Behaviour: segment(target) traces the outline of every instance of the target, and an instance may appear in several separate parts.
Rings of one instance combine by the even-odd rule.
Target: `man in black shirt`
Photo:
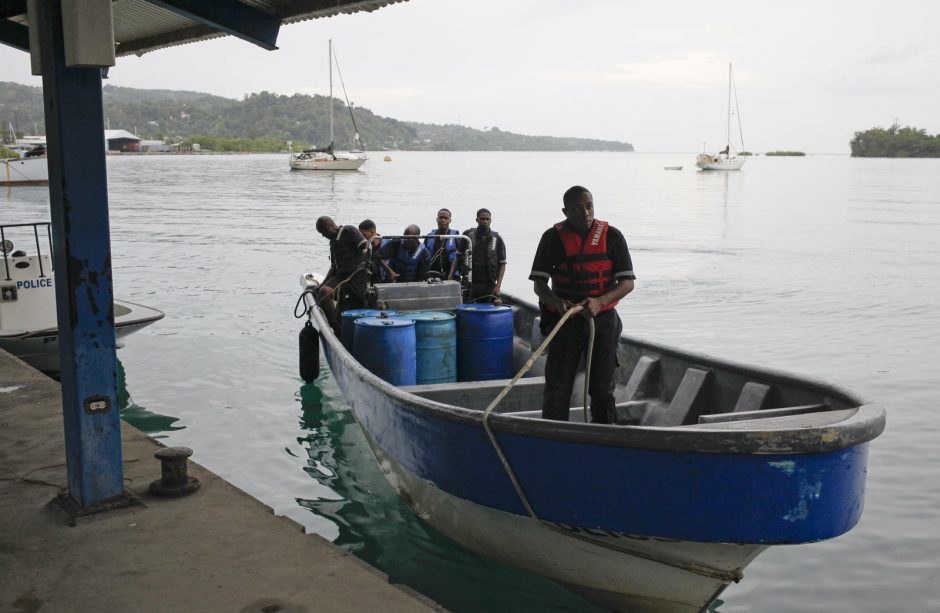
[[[490,227],[492,218],[489,209],[481,208],[476,215],[477,227],[463,232],[472,240],[472,270],[470,290],[470,301],[482,303],[500,303],[501,284],[505,273],[507,258],[506,249],[503,239]],[[459,257],[454,260],[449,278],[455,278],[458,261],[463,259],[465,248],[463,244],[457,248]]]
[[[627,243],[620,232],[603,221],[594,219],[593,197],[585,187],[573,186],[563,196],[565,220],[546,231],[540,239],[530,276],[540,303],[542,332],[546,334],[556,325],[565,311],[576,305],[582,305],[581,317],[576,316],[566,321],[549,346],[545,373],[546,385],[544,390],[542,412],[543,418],[565,421],[569,418],[570,398],[579,362],[588,345],[588,319],[594,318],[595,335],[589,384],[591,420],[596,423],[611,423],[614,419],[614,370],[617,364],[617,351],[622,324],[615,308],[618,301],[633,290],[635,277]]]
[[[368,263],[368,242],[356,226],[338,226],[329,216],[321,216],[316,223],[316,229],[323,236],[329,240],[331,265],[326,278],[319,289],[319,303],[336,334],[340,333],[339,314],[346,310],[363,307],[363,301],[370,274]],[[334,303],[334,294],[339,291],[338,303]]]

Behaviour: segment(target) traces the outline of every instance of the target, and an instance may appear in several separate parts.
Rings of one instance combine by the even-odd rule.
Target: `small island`
[[[772,151],[764,153],[767,156],[806,156],[805,152],[799,151]]]
[[[908,126],[903,128],[896,123],[887,129],[879,127],[856,133],[850,144],[852,157],[920,158],[929,158],[940,157],[940,135],[928,135],[925,130]]]

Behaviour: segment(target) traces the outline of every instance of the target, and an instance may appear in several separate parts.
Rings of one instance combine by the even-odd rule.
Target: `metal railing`
[[[459,252],[457,257],[463,257],[463,266],[465,266],[467,271],[465,277],[469,282],[472,276],[472,241],[470,237],[462,234],[455,235],[377,235],[372,238],[377,238],[383,240],[417,239],[419,243],[426,244],[426,239],[431,238],[444,241],[451,239],[466,243],[466,249],[461,253]],[[369,245],[371,250],[372,239],[369,239]],[[433,259],[435,254],[430,254]]]
[[[0,253],[2,251],[5,275],[5,280],[9,281],[12,280],[10,269],[10,261],[16,245],[6,237],[15,228],[32,228],[32,236],[34,243],[35,254],[39,265],[40,277],[46,276],[43,264],[42,254],[43,252],[39,235],[41,227],[44,227],[48,251],[51,258],[53,251],[53,245],[51,233],[51,222],[39,222],[37,223],[9,224],[0,225]]]

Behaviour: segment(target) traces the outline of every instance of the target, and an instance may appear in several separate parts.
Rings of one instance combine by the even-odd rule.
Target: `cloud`
[[[923,43],[916,43],[902,47],[895,47],[880,49],[866,56],[862,61],[863,64],[878,64],[906,62],[916,58],[924,54],[926,48]]]
[[[715,53],[700,53],[679,55],[664,55],[656,56],[644,61],[637,61],[613,63],[607,69],[595,71],[585,71],[572,69],[543,71],[539,75],[545,80],[568,83],[591,84],[605,84],[628,83],[656,85],[694,86],[727,83],[727,59]]]

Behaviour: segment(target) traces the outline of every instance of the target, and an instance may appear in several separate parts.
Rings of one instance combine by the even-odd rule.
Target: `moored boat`
[[[55,276],[51,254],[51,241],[48,223],[0,224],[0,322],[0,347],[40,370],[50,372],[59,371],[59,354],[55,288]],[[121,300],[114,300],[114,321],[116,338],[119,345],[124,337],[164,317],[164,313],[153,308]],[[19,248],[28,244],[32,254]]]
[[[741,170],[747,158],[732,153],[731,139],[732,93],[734,94],[735,113],[738,118],[738,122],[741,146],[743,149],[743,131],[741,127],[740,116],[734,83],[732,66],[729,62],[729,74],[728,97],[726,147],[721,151],[715,154],[705,153],[699,154],[696,159],[696,165],[699,169],[707,171],[730,171]]]
[[[768,546],[820,541],[840,535],[855,526],[863,507],[868,444],[885,426],[884,410],[832,385],[776,371],[718,360],[626,336],[620,340],[616,378],[617,424],[585,423],[580,409],[572,409],[569,422],[543,421],[540,412],[544,357],[493,407],[494,398],[511,383],[504,379],[395,387],[364,368],[336,337],[309,293],[303,295],[330,367],[388,480],[423,520],[474,551],[555,580],[610,610],[701,611],[730,583],[741,580],[745,567]],[[513,315],[513,370],[519,370],[541,342],[535,306],[502,294]],[[440,308],[444,284],[409,284],[409,309]],[[401,310],[401,304],[382,300],[367,306]],[[571,404],[583,402],[578,384]],[[304,283],[315,288],[315,276],[307,274]]]
[[[0,159],[0,185],[41,185],[48,184],[48,164],[44,148],[42,153],[15,158]]]
[[[329,56],[330,78],[329,92],[330,142],[328,146],[322,149],[306,149],[298,153],[294,153],[292,141],[288,141],[289,165],[292,170],[358,170],[368,159],[363,150],[349,151],[334,151],[334,130],[332,69],[335,58],[332,46],[332,40],[329,40]],[[349,106],[350,118],[355,128],[355,118],[352,114],[352,108]],[[354,139],[359,140],[358,130]]]

